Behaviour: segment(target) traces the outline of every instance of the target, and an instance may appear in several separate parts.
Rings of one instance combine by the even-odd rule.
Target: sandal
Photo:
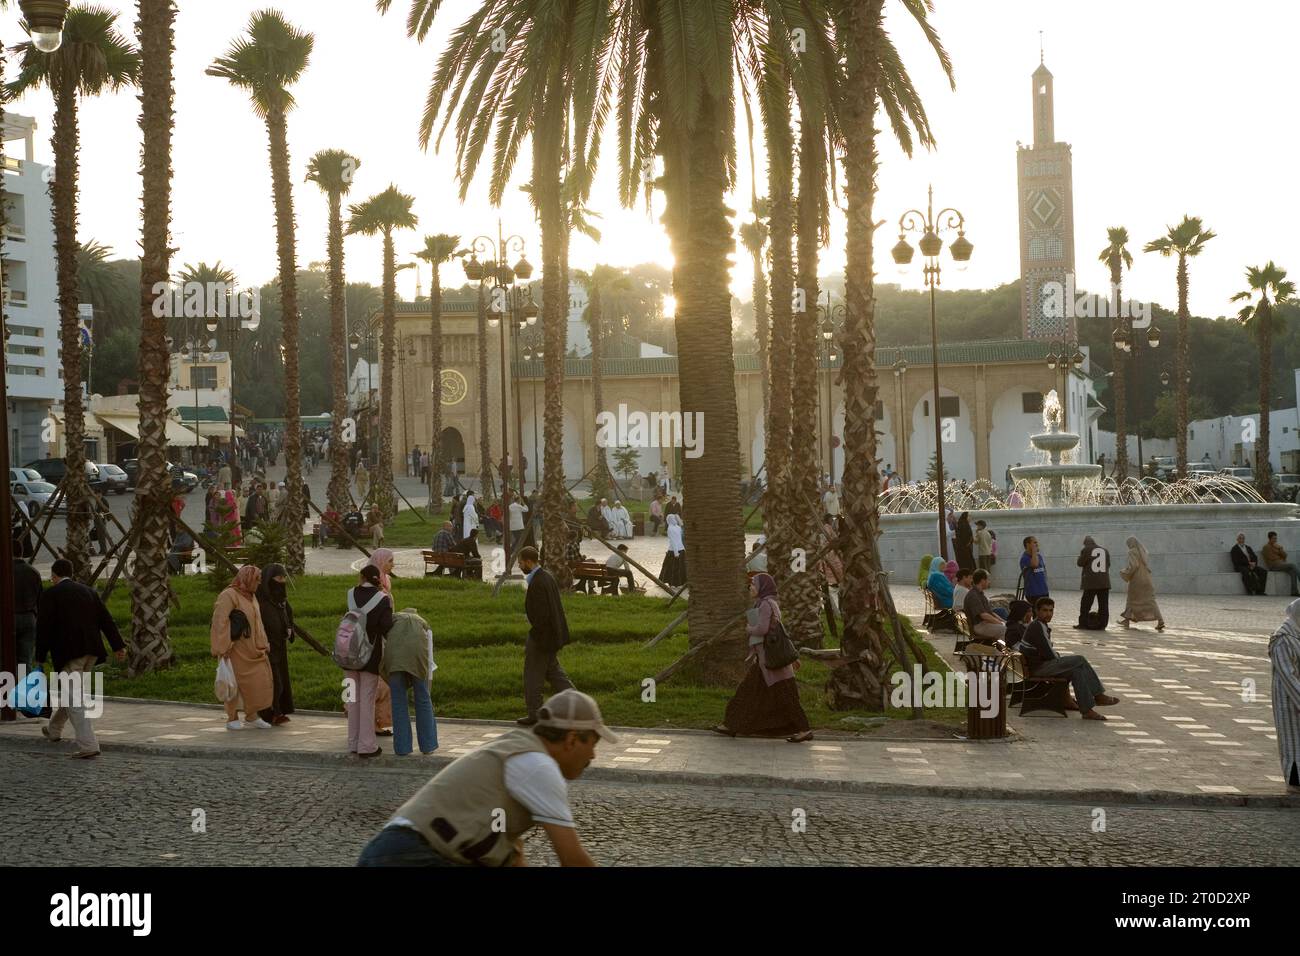
[[[733,738],[737,736],[736,732],[731,730],[724,725],[720,724],[711,728],[714,733]]]
[[[1082,714],[1082,719],[1088,720],[1104,721],[1108,719],[1094,710],[1091,710]]]
[[[1158,623],[1155,629],[1158,632],[1163,632],[1165,629],[1165,624],[1163,621]]]
[[[786,738],[787,742],[796,743],[801,743],[814,739],[814,732],[810,730],[790,736]]]

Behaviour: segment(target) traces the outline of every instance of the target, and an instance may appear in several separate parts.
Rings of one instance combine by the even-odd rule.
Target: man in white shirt
[[[462,528],[462,540],[469,537],[470,531],[479,527],[479,520],[476,500],[472,491],[467,492],[463,509]]]
[[[836,486],[832,483],[823,497],[823,507],[824,513],[837,518],[840,514],[840,501]]]
[[[509,518],[510,530],[512,535],[511,552],[516,553],[524,533],[525,525],[524,515],[528,513],[529,508],[517,499],[511,501],[509,508],[510,514]]]
[[[628,551],[628,545],[620,544],[617,551],[606,560],[605,565],[608,572],[626,579],[628,591],[635,591],[636,587],[631,570],[628,566],[624,558]],[[616,581],[614,585],[616,595],[618,586]]]
[[[383,830],[364,847],[357,866],[501,867],[526,865],[521,837],[535,825],[542,825],[562,866],[595,866],[594,862],[582,846],[569,803],[567,782],[578,779],[594,759],[598,739],[615,745],[619,739],[604,724],[596,700],[574,689],[565,689],[542,704],[535,726],[514,730],[454,760],[400,808]]]
[[[954,586],[953,609],[964,609],[964,603],[966,595],[971,588],[972,582],[973,569],[960,569],[957,574],[956,582]]]

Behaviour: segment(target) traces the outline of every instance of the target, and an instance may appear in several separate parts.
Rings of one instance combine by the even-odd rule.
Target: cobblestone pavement
[[[570,789],[582,838],[596,860],[605,865],[925,865],[1254,866],[1292,864],[1300,853],[1300,829],[1288,811],[1122,807],[940,799],[578,781]],[[335,768],[119,754],[88,763],[9,747],[0,749],[0,833],[44,832],[60,834],[34,862],[43,865],[352,865],[365,842],[428,776],[420,769],[343,766]],[[537,829],[526,840],[533,864],[555,863],[544,835]],[[204,832],[195,832],[196,811],[203,811]]]

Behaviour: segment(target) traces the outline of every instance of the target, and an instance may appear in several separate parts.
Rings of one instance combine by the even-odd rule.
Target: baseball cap
[[[558,693],[546,700],[538,712],[538,726],[546,726],[564,730],[595,731],[604,740],[612,744],[618,743],[618,737],[604,725],[599,707],[594,698],[575,689],[569,688]]]

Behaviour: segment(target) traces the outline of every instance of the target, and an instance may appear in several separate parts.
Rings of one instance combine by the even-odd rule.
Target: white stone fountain
[[[1012,478],[1017,481],[1046,481],[1048,488],[1046,499],[1052,507],[1060,507],[1066,504],[1065,481],[1097,481],[1104,471],[1101,465],[1069,462],[1062,462],[1062,456],[1077,447],[1081,439],[1078,434],[1061,431],[1062,407],[1057,393],[1054,388],[1045,396],[1043,416],[1046,432],[1029,436],[1033,447],[1047,456],[1048,462],[1011,468]]]

